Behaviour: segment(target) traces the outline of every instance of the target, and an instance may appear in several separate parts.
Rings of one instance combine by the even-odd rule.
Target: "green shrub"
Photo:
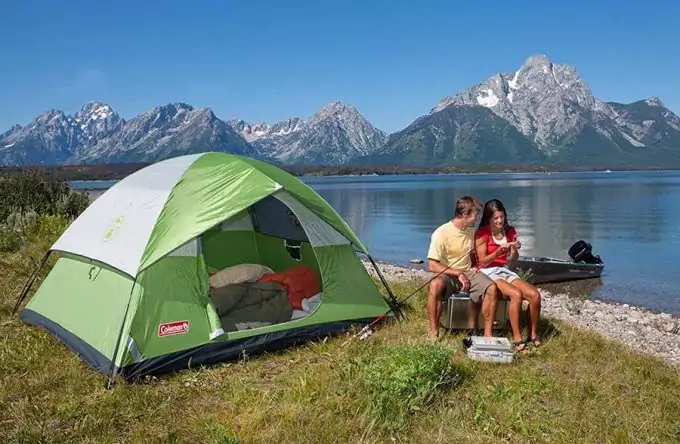
[[[520,278],[524,280],[529,283],[533,283],[534,276],[533,271],[530,267],[528,270],[518,268],[514,270]]]
[[[55,241],[68,225],[70,221],[79,216],[91,202],[87,193],[72,191],[66,181],[59,179],[45,170],[35,169],[30,169],[19,173],[0,174],[0,252],[13,252],[19,249],[26,238],[30,237],[49,242]]]
[[[11,229],[15,231],[23,231],[28,228],[34,226],[37,222],[38,217],[39,217],[37,213],[33,211],[23,212],[15,210],[10,213],[7,217],[5,221],[4,225]]]
[[[26,233],[36,239],[43,239],[51,243],[57,240],[59,236],[63,233],[72,220],[65,217],[66,216],[54,215],[40,215],[32,226],[26,228]]]
[[[370,410],[376,421],[392,428],[403,428],[409,415],[428,406],[435,398],[438,388],[456,383],[459,377],[451,360],[451,350],[435,344],[424,344],[415,346],[401,346],[390,348],[366,365],[363,374],[363,381],[370,397]]]
[[[89,199],[86,193],[72,191],[67,182],[43,170],[37,169],[29,169],[19,173],[5,174],[0,174],[0,217],[0,222],[5,220],[13,213],[29,213],[61,215],[71,218],[77,217],[89,204]]]
[[[90,205],[90,199],[88,193],[72,191],[66,195],[62,195],[55,205],[55,214],[63,216],[72,219],[76,218]]]
[[[0,252],[6,253],[18,251],[21,246],[23,242],[22,238],[21,233],[8,227],[4,225],[0,225]]]

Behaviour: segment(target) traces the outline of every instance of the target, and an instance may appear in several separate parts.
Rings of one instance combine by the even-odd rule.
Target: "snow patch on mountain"
[[[497,97],[492,89],[484,89],[479,91],[479,95],[477,95],[477,103],[483,106],[489,107],[493,107],[497,105],[500,99]]]

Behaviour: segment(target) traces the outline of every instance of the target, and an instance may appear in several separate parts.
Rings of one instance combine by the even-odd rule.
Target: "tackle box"
[[[445,328],[451,330],[463,330],[468,329],[469,297],[468,293],[453,293],[444,303],[444,309],[440,318],[440,325]],[[493,328],[496,330],[505,329],[508,323],[508,301],[498,299]],[[484,329],[485,320],[480,308],[480,312],[478,320],[478,325],[479,329]]]
[[[490,337],[472,336],[469,338],[471,345],[467,350],[467,354],[470,359],[487,362],[506,363],[512,363],[514,359],[514,355],[511,348],[511,345],[508,339],[504,337]]]

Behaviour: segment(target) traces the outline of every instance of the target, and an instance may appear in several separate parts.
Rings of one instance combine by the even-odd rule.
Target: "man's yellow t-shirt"
[[[474,249],[474,232],[473,228],[462,230],[457,227],[450,221],[436,228],[431,237],[431,241],[428,253],[428,259],[436,260],[446,266],[459,270],[466,270],[470,269],[472,264],[470,254]]]

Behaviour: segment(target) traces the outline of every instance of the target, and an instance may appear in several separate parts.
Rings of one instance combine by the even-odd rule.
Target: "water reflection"
[[[593,206],[594,195],[586,189],[581,193],[566,192],[558,187],[548,186],[539,187],[531,186],[531,181],[523,180],[519,184],[512,182],[480,187],[465,181],[448,181],[446,187],[427,187],[428,183],[411,182],[411,188],[405,188],[401,184],[393,189],[385,188],[344,189],[340,183],[334,188],[318,189],[319,193],[344,217],[348,218],[350,225],[372,248],[381,257],[381,250],[388,246],[391,250],[400,251],[398,257],[392,256],[388,259],[405,262],[414,257],[422,257],[425,253],[431,232],[439,225],[452,218],[455,201],[458,197],[468,194],[473,195],[483,201],[498,197],[506,206],[510,221],[519,231],[526,254],[563,255],[565,249],[581,237],[592,238],[593,232],[589,214],[584,210]],[[356,220],[358,214],[364,214],[361,222]]]

